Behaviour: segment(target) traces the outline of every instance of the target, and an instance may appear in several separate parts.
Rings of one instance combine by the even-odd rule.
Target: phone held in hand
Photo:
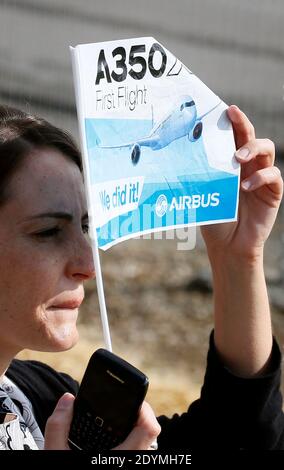
[[[74,403],[74,413],[68,440],[71,449],[91,451],[106,451],[120,444],[129,434],[137,420],[139,411],[146,394],[149,382],[146,375],[123,359],[107,350],[101,348],[94,352],[90,359]]]

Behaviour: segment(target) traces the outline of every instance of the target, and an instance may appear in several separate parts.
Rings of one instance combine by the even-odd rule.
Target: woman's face
[[[77,166],[58,151],[50,148],[36,150],[28,156],[12,178],[8,186],[9,199],[0,209],[0,351],[15,353],[25,348],[43,351],[58,351],[68,349],[76,343],[78,336],[76,325],[78,309],[84,297],[83,281],[94,277],[94,269],[91,250],[86,237],[88,222],[82,176]]]

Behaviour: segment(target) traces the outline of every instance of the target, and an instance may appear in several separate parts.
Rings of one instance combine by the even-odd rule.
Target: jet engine
[[[189,140],[192,142],[193,142],[197,140],[201,137],[202,133],[203,125],[201,121],[199,121],[195,126],[191,132],[188,136]]]
[[[141,148],[139,144],[137,143],[133,145],[131,153],[131,158],[133,165],[137,165],[137,164],[139,161],[141,153]]]

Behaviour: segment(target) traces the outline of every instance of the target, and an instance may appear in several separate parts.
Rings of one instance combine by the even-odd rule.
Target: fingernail
[[[60,398],[60,399],[57,406],[57,409],[67,409],[69,408],[71,404],[70,395],[67,393]]]
[[[244,160],[248,158],[250,153],[250,150],[248,148],[244,147],[245,148],[242,148],[235,152],[236,157],[241,158],[239,159],[244,159]]]
[[[252,183],[250,181],[246,180],[247,181],[243,181],[241,184],[242,188],[246,190],[248,190],[252,185]]]

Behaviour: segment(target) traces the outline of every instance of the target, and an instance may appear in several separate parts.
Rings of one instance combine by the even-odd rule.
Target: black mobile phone
[[[149,382],[146,375],[123,359],[107,350],[100,348],[91,356],[74,403],[74,413],[68,439],[70,448],[89,451],[102,451],[111,449],[122,442],[131,431],[137,419],[139,411],[146,394]]]

